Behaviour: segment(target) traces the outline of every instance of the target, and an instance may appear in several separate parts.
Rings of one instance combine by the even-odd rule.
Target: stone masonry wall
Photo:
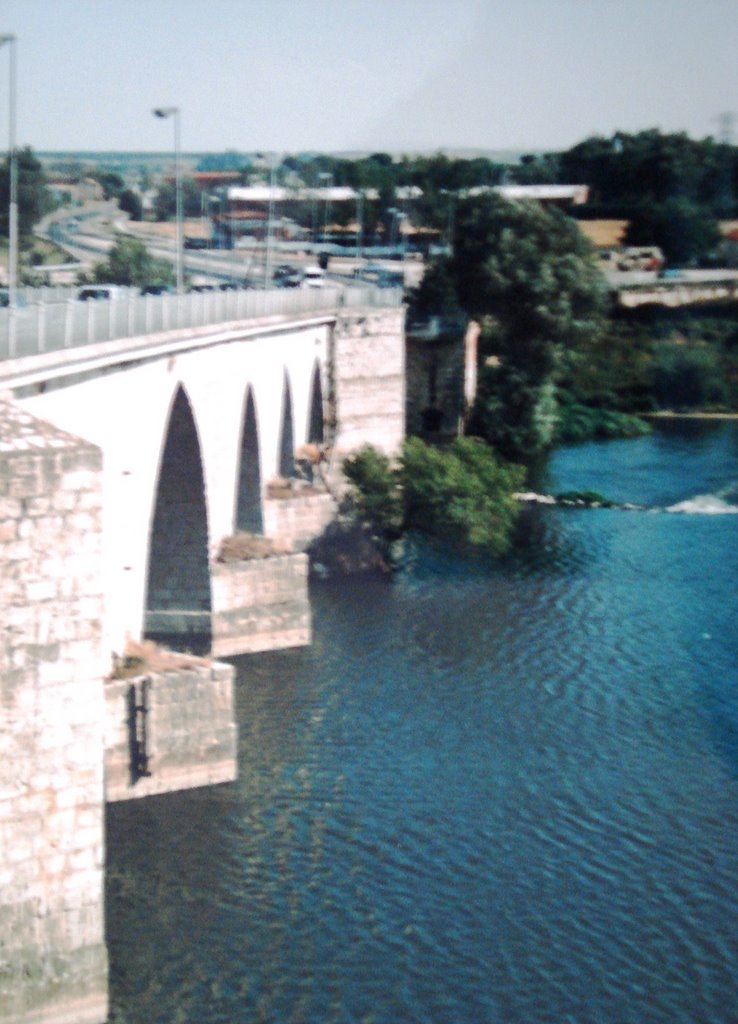
[[[212,623],[212,654],[216,657],[278,649],[309,644],[312,636],[308,586],[308,556],[301,553],[237,562],[215,563],[212,567],[213,616]]]
[[[237,773],[237,730],[234,722],[233,699],[233,666],[210,662],[124,679],[107,681],[105,685],[106,710],[105,793],[108,801],[131,799],[234,780]]]
[[[332,362],[334,377],[332,382],[336,421],[336,456],[338,461],[364,444],[371,444],[391,456],[399,453],[405,434],[405,345],[403,309],[367,310],[364,316],[348,315],[339,318],[334,329]]]
[[[12,404],[0,404],[0,551],[2,634],[0,645],[0,985],[0,1024],[97,1024],[107,1018],[107,959],[104,941],[103,890],[104,825],[103,814],[103,663],[101,649],[103,603],[100,570],[101,507],[99,450],[36,419]]]
[[[280,543],[298,551],[303,550],[317,537],[321,534],[336,515],[336,501],[329,493],[298,494],[293,498],[264,499],[264,535],[277,539]]]

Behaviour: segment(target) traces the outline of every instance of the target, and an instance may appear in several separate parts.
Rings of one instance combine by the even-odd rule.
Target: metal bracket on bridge
[[[128,718],[131,784],[135,784],[140,778],[150,777],[152,773],[149,767],[150,762],[148,728],[147,720],[150,710],[150,695],[151,681],[149,677],[145,677],[139,681],[132,682],[128,690]]]

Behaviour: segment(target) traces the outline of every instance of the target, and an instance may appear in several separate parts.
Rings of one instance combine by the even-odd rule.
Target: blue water
[[[329,581],[312,586],[315,641],[310,648],[237,659],[240,777],[231,785],[109,808],[107,913],[113,1011],[116,1024],[549,1024],[731,1024],[738,1019],[738,596],[738,515],[704,513],[738,506],[738,430],[735,424],[670,423],[644,439],[572,447],[555,453],[537,484],[540,490],[595,489],[614,500],[642,504],[653,511],[537,507],[527,511],[518,552],[497,566],[460,560],[442,550],[410,545],[402,572],[392,581]]]

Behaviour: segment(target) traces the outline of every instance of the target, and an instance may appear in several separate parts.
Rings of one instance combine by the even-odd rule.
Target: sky
[[[40,151],[82,150],[165,151],[173,145],[172,123],[152,117],[152,107],[170,105],[181,108],[181,148],[186,152],[386,151],[396,153],[461,149],[531,151],[566,149],[587,137],[654,128],[686,132],[695,138],[721,135],[720,114],[736,112],[734,142],[738,137],[738,0],[144,0],[0,0],[0,32],[17,36],[17,142]],[[0,149],[8,135],[9,46],[0,48]]]

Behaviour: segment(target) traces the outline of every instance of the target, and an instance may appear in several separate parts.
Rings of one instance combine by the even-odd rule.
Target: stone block
[[[216,657],[261,650],[276,649],[307,644],[311,639],[311,619],[308,592],[308,559],[305,554],[297,553],[258,560],[219,564],[213,567],[212,590],[213,594],[212,649]]]

